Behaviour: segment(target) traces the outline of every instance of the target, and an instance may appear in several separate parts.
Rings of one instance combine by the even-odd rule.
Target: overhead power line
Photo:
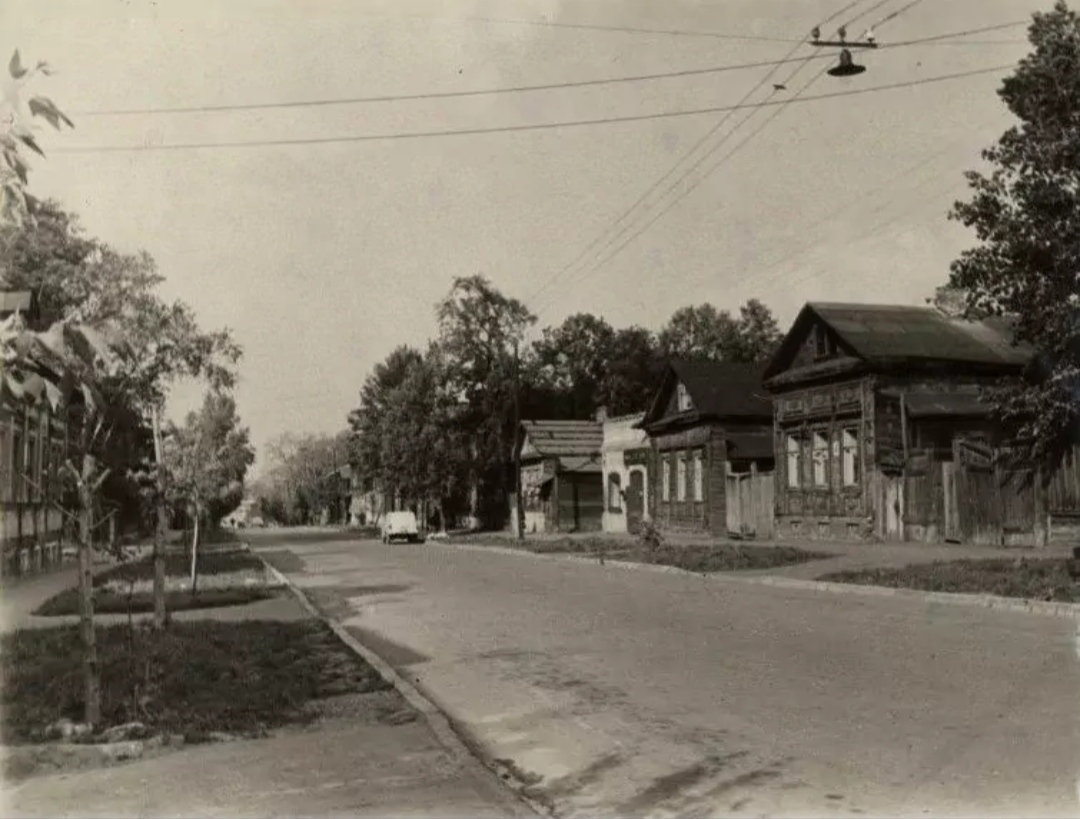
[[[587,271],[590,274],[599,271],[616,257],[627,247],[647,231],[673,208],[716,172],[723,165],[748,144],[786,108],[782,106],[777,108],[729,152],[725,154],[702,175],[676,197],[672,199],[651,218]],[[789,104],[798,100],[798,96],[820,79],[827,69],[823,68],[802,86],[792,97],[785,101]],[[545,309],[551,305],[544,305]]]
[[[787,56],[778,60],[765,60],[655,73],[550,83],[452,91],[342,97],[277,102],[235,103],[73,111],[71,115],[89,117],[215,113],[369,104],[463,98],[504,94],[537,92],[676,79],[768,67],[803,61],[808,58]],[[1026,21],[1008,23],[952,32],[899,42],[879,44],[877,51],[944,41],[1025,25]],[[811,55],[810,59],[831,59],[832,55],[824,53]],[[949,45],[964,45],[963,41]]]
[[[796,39],[758,35],[711,31],[624,26],[617,26],[542,20],[520,20],[501,18],[470,16],[468,17],[446,18],[455,20],[484,22],[500,24],[601,31],[620,33],[664,35],[713,39],[793,43],[802,41]]]
[[[52,149],[54,154],[130,153],[210,149],[245,148],[385,141],[494,134],[593,126],[688,117],[715,113],[771,107],[785,104],[786,100],[769,100],[760,103],[714,106],[676,111],[589,119],[465,129],[321,137],[236,141],[196,142],[187,143],[73,147]],[[850,89],[803,97],[792,102],[803,103],[915,87],[994,73],[1013,68],[1015,63],[1001,65],[858,89]]]
[[[674,165],[670,168],[647,189],[624,211],[598,235],[570,262],[554,274],[548,277],[529,298],[530,302],[542,295],[546,290],[569,273],[593,251],[603,240],[606,235],[634,213],[683,163],[692,156],[716,134],[738,109],[732,109],[723,117],[693,145],[677,159]],[[778,70],[774,67],[771,71],[749,90],[742,98],[737,105],[745,104],[757,90],[766,84]],[[852,0],[842,8],[822,21],[821,25],[827,24],[864,0]],[[715,151],[745,123],[749,116],[722,137],[719,143],[711,148],[705,156]],[[808,42],[809,37],[804,35],[785,55],[783,59],[790,59],[801,46]],[[766,101],[770,100],[777,90],[775,86]]]
[[[687,196],[755,137],[791,103],[802,96],[818,78],[826,72],[824,68],[792,96],[782,102],[779,108],[731,151],[710,167],[703,176],[682,192],[659,213],[592,267],[587,273],[592,273],[606,264],[674,207],[680,201]],[[683,174],[661,195],[661,199],[674,189],[711,155],[720,149],[727,140],[753,117],[757,111],[753,111]],[[891,0],[880,0],[845,23],[845,29]],[[792,72],[784,83],[775,86],[767,101],[774,95],[777,89],[785,87],[810,61],[806,60]],[[889,21],[917,4],[920,0],[914,0],[876,25]],[[822,22],[819,28],[852,8],[857,2],[848,5]],[[629,225],[607,243],[607,247],[612,246],[621,236],[627,234]],[[546,309],[554,302],[550,300],[540,309]],[[565,274],[565,270],[553,278],[558,278]]]

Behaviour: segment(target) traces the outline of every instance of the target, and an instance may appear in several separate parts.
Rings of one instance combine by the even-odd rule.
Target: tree
[[[607,407],[611,415],[623,415],[645,410],[652,398],[657,386],[662,362],[655,338],[652,333],[642,327],[630,327],[617,330],[610,346],[610,358],[598,398],[600,404]]]
[[[737,347],[737,323],[727,311],[719,311],[712,305],[707,303],[697,306],[689,306],[677,309],[658,335],[658,344],[663,356],[670,358],[704,358],[720,360]]]
[[[407,379],[411,369],[422,360],[422,354],[416,349],[403,345],[392,351],[385,361],[377,364],[365,381],[360,393],[360,405],[349,414],[350,440],[350,461],[362,477],[370,480],[385,491],[395,491],[397,478],[393,463],[384,460],[384,441],[387,431],[390,403],[393,399],[393,394]]]
[[[449,295],[436,306],[439,328],[438,343],[450,392],[463,408],[460,419],[469,435],[470,525],[480,523],[482,496],[485,485],[495,490],[487,499],[492,517],[497,506],[502,514],[506,511],[499,494],[505,488],[502,473],[510,455],[511,425],[510,408],[513,397],[513,351],[521,342],[526,329],[537,319],[519,300],[502,295],[484,276],[455,277]]]
[[[111,433],[101,409],[100,384],[110,376],[116,362],[117,341],[108,339],[91,327],[68,322],[56,322],[45,332],[29,331],[18,313],[0,324],[0,400],[15,406],[47,401],[54,411],[62,410],[74,434],[75,447],[64,468],[76,486],[79,500],[78,533],[80,624],[84,653],[84,721],[92,727],[100,721],[100,681],[93,616],[92,578],[92,518],[97,493],[109,474],[95,454]]]
[[[731,359],[748,363],[762,363],[770,359],[778,347],[783,337],[776,320],[770,309],[757,299],[749,299],[740,309],[740,316],[737,322],[737,338],[736,342],[738,351]]]
[[[541,384],[568,397],[572,417],[581,418],[591,417],[597,409],[608,369],[614,358],[613,349],[616,333],[607,322],[588,313],[570,315],[558,328],[544,328],[541,339],[533,344],[536,374]]]
[[[1077,431],[1080,388],[1080,210],[1080,20],[1061,0],[1048,13],[1036,13],[1027,33],[1033,50],[1003,82],[997,94],[1019,121],[981,154],[991,167],[988,173],[966,172],[972,199],[955,204],[949,216],[975,231],[979,244],[965,251],[951,265],[949,286],[963,293],[968,310],[1013,320],[1016,338],[1039,350],[1039,358],[1023,383],[1006,385],[992,391],[993,404],[1009,425],[1019,448],[1038,461],[1058,458]]]
[[[156,290],[163,281],[149,253],[123,254],[98,241],[84,237],[75,218],[55,203],[30,200],[27,221],[0,231],[0,247],[10,252],[6,277],[11,286],[32,288],[41,303],[57,318],[101,328],[110,327],[126,340],[118,368],[102,389],[119,418],[140,419],[140,428],[122,431],[140,441],[148,436],[152,442],[152,462],[128,465],[136,476],[150,483],[148,501],[156,509],[154,599],[156,624],[163,627],[165,618],[164,540],[167,528],[168,477],[162,463],[163,410],[171,383],[186,377],[205,381],[211,389],[222,390],[232,387],[241,350],[228,330],[203,331],[190,307],[181,301],[165,302]]]
[[[327,480],[331,472],[349,463],[350,453],[350,432],[343,431],[334,435],[297,435],[286,433],[269,442],[266,449],[269,467],[259,482],[256,493],[260,508],[265,511],[273,510],[284,517],[283,523],[307,524],[314,521],[317,513],[329,507],[337,499],[331,493],[332,488]]]
[[[768,307],[754,298],[741,307],[739,317],[735,318],[727,311],[719,311],[710,303],[678,309],[658,335],[658,343],[662,356],[669,358],[701,358],[718,361],[759,362],[768,358],[779,343],[781,336],[776,321]]]
[[[170,488],[173,501],[186,507],[193,529],[191,545],[191,594],[196,592],[198,555],[203,523],[216,527],[224,515],[238,506],[243,494],[244,476],[255,458],[247,429],[240,427],[234,399],[229,394],[207,393],[200,412],[190,412],[183,427],[172,425],[164,447],[164,464],[170,477]]]
[[[28,198],[24,190],[28,182],[29,166],[24,154],[26,148],[41,156],[45,156],[35,135],[40,129],[35,123],[36,118],[44,119],[57,131],[64,125],[74,127],[72,122],[47,96],[28,96],[30,85],[39,76],[49,76],[53,72],[46,62],[40,62],[32,69],[24,68],[20,54],[16,49],[9,63],[8,72],[10,79],[6,81],[0,106],[0,147],[4,160],[0,167],[0,218],[3,222],[21,223],[28,211]]]

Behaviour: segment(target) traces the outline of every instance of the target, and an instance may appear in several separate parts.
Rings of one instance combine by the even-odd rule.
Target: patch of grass
[[[263,564],[257,556],[245,550],[233,549],[226,551],[202,553],[198,557],[198,572],[200,576],[223,574],[244,571],[263,571]],[[94,586],[117,582],[127,583],[152,580],[154,573],[153,557],[145,557],[126,563],[120,564],[94,576]],[[190,556],[179,552],[165,554],[165,568],[167,576],[178,577],[186,577],[190,571]]]
[[[697,573],[746,570],[761,570],[799,564],[834,556],[828,553],[808,551],[789,546],[773,546],[730,544],[700,544],[674,545],[662,543],[654,548],[649,549],[643,548],[636,551],[634,558],[641,562],[671,566]]]
[[[484,533],[471,535],[454,535],[449,538],[450,542],[466,543],[478,545],[517,548],[540,554],[596,554],[603,553],[609,556],[628,551],[632,545],[628,540],[599,536],[575,537],[565,536],[560,538],[531,536],[526,534],[524,541],[519,541],[515,536],[504,533]]]
[[[968,559],[909,565],[901,568],[886,568],[842,571],[822,576],[818,580],[865,585],[872,585],[940,592],[986,594],[1031,600],[1063,602],[1080,602],[1080,561],[1062,558],[1000,559]]]
[[[166,611],[172,612],[228,607],[248,604],[274,597],[282,593],[282,589],[254,586],[199,589],[193,596],[190,591],[177,589],[167,590],[165,596]],[[139,614],[153,611],[153,601],[152,592],[135,592],[129,600],[128,595],[95,587],[93,595],[95,614]],[[79,590],[72,587],[48,599],[33,613],[38,616],[58,616],[79,614]]]
[[[306,703],[333,696],[386,690],[392,687],[377,672],[343,645],[323,622],[313,620],[293,622],[263,621],[223,622],[205,621],[175,622],[161,632],[140,627],[131,632],[126,625],[97,627],[97,639],[102,687],[102,727],[133,721],[142,721],[152,732],[183,734],[194,740],[215,731],[237,734],[256,733],[311,718]],[[19,630],[0,639],[0,661],[4,682],[0,699],[0,740],[8,745],[39,741],[41,729],[63,716],[79,722],[83,711],[82,652],[78,627]]]

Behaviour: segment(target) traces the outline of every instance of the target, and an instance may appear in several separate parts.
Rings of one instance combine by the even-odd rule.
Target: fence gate
[[[757,472],[736,473],[728,472],[727,477],[726,490],[727,529],[729,533],[748,538],[768,539],[773,536],[774,473],[770,472],[763,473]]]

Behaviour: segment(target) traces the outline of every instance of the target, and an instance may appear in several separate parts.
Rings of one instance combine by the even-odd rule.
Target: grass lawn
[[[271,598],[283,593],[283,589],[254,586],[249,588],[241,587],[199,589],[193,596],[189,590],[166,590],[165,599],[166,610],[170,612],[227,607],[247,604]],[[127,594],[96,588],[94,592],[94,610],[96,614],[137,614],[153,611],[152,592],[135,592],[129,599]],[[33,614],[39,616],[62,616],[79,614],[79,590],[71,587],[44,602]]]
[[[1031,559],[1015,559],[962,560],[945,561],[894,568],[843,571],[821,576],[818,580],[942,592],[987,594],[1031,600],[1063,602],[1080,602],[1080,581],[1070,574],[1070,566],[1080,576],[1080,561],[1047,558]]]
[[[603,551],[610,557],[614,557],[618,553],[626,553],[634,547],[633,541],[627,539],[607,538],[601,536],[549,538],[543,538],[526,535],[524,542],[511,535],[504,533],[480,533],[465,535],[455,535],[448,538],[448,542],[478,545],[517,548],[536,553],[593,554]]]
[[[832,557],[830,553],[814,552],[787,546],[744,545],[737,543],[719,543],[713,544],[662,545],[651,552],[639,548],[631,559],[643,562],[671,566],[697,573],[706,573],[743,570],[760,570],[798,564]]]
[[[244,550],[235,549],[227,551],[205,553],[198,556],[198,572],[201,576],[221,574],[243,571],[261,571],[264,566],[256,555]],[[126,563],[122,563],[95,576],[95,585],[102,585],[112,582],[148,581],[153,579],[154,568],[152,557],[146,557]],[[179,552],[172,552],[165,555],[166,576],[185,577],[190,573],[190,556]]]
[[[133,637],[126,625],[98,627],[97,637],[102,686],[102,727],[133,721],[143,722],[153,733],[183,734],[190,741],[198,741],[212,731],[244,734],[309,720],[306,703],[331,696],[387,690],[391,687],[379,674],[343,645],[321,621],[305,621],[175,622],[162,632],[136,627]],[[64,717],[80,722],[83,705],[81,643],[77,627],[20,630],[2,637],[0,657],[4,685],[0,694],[0,741],[8,745],[36,742],[46,725]]]
[[[124,585],[133,582],[146,584],[153,579],[153,559],[148,557],[121,564],[95,575],[93,583],[95,612],[105,614],[143,613],[153,610],[152,593],[139,588],[129,597]],[[277,589],[255,585],[251,586],[209,587],[199,589],[194,596],[188,590],[166,589],[166,608],[170,611],[179,611],[241,605],[273,597],[281,592]],[[199,557],[198,568],[201,577],[244,572],[262,573],[265,569],[258,557],[246,551],[231,550],[222,552],[210,552]],[[40,616],[60,616],[80,613],[78,588],[70,588],[44,602],[34,613]],[[190,570],[189,558],[181,553],[165,555],[166,575],[172,577],[186,577]]]
[[[449,541],[487,545],[509,546],[537,553],[556,553],[596,555],[603,553],[607,558],[671,566],[698,573],[741,570],[769,569],[832,557],[829,553],[813,552],[786,546],[746,545],[726,542],[679,545],[664,544],[650,552],[632,539],[597,536],[573,538],[569,537],[554,539],[527,537],[523,543],[506,534],[485,533],[480,535],[454,537]]]

